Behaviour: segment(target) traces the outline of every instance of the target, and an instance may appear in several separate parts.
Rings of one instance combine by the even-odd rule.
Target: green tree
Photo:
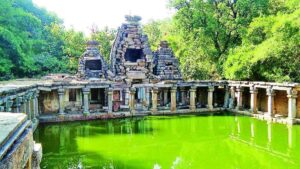
[[[235,0],[231,1],[225,0],[171,0],[170,5],[177,10],[174,19],[175,24],[178,31],[178,36],[180,36],[184,44],[180,50],[185,52],[178,56],[184,58],[184,60],[197,60],[201,62],[192,62],[185,65],[194,68],[200,67],[196,71],[202,71],[202,69],[209,74],[203,74],[203,72],[194,72],[190,78],[199,78],[203,79],[210,78],[215,78],[219,79],[223,77],[223,64],[227,57],[229,49],[237,46],[241,44],[241,38],[247,27],[251,23],[252,19],[261,15],[268,15],[269,0]],[[207,68],[206,65],[213,65]],[[190,71],[183,74],[190,74]],[[185,68],[182,70],[185,72]]]
[[[300,76],[299,74],[300,70],[300,12],[299,5],[295,4],[289,7],[290,3],[287,3],[285,10],[286,13],[278,13],[274,15],[266,17],[260,17],[255,19],[248,28],[246,36],[243,39],[243,45],[231,51],[224,65],[225,75],[227,79],[246,80],[254,80],[277,81],[281,82],[284,81],[293,81],[300,82]]]
[[[79,53],[83,52],[83,47],[85,39],[82,33],[72,30],[67,30],[62,26],[63,22],[55,15],[35,6],[31,0],[1,0],[0,13],[0,80],[4,80],[12,78],[41,76],[48,73],[65,72],[74,72],[75,64],[77,68],[77,60],[80,55]]]
[[[143,26],[143,30],[148,37],[151,48],[154,52],[156,50],[160,43],[160,41],[165,40],[169,37],[173,35],[174,35],[174,28],[173,23],[171,19],[166,19],[164,20],[152,20]]]
[[[91,31],[91,39],[98,41],[100,44],[99,49],[100,51],[107,63],[109,63],[110,54],[113,43],[114,40],[116,36],[117,30],[106,27],[102,29],[100,29],[96,26],[92,26]]]

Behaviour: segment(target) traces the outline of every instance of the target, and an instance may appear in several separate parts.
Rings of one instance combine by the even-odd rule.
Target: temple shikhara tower
[[[98,48],[99,44],[98,42],[94,41],[89,41],[88,43],[87,41],[87,46],[86,50],[81,57],[79,61],[78,73],[77,75],[82,78],[106,78],[107,76],[108,67],[106,62],[105,61]]]
[[[176,58],[175,57],[171,48],[170,49],[167,41],[161,41],[160,45],[158,49],[154,54],[154,66],[155,64],[154,70],[154,74],[159,77],[160,80],[182,80],[182,77],[180,72],[178,59]]]
[[[111,70],[115,75],[117,77],[125,80],[129,83],[133,82],[140,83],[149,83],[149,79],[153,71],[152,61],[153,55],[148,42],[148,37],[143,33],[139,22],[141,18],[137,16],[126,16],[126,23],[122,24],[117,33],[117,35],[112,47],[110,58],[111,66],[110,65]]]

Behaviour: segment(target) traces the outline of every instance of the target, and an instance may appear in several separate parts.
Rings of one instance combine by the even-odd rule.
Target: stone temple
[[[148,37],[143,34],[139,21],[142,19],[137,16],[126,16],[127,23],[122,24],[118,31],[117,36],[113,44],[113,45],[110,57],[111,66],[111,70],[118,78],[126,80],[127,84],[134,83],[150,83],[150,78],[153,73],[153,65],[152,61],[153,59],[153,55],[148,42]]]
[[[33,143],[32,132],[39,123],[71,121],[101,119],[165,114],[200,113],[207,113],[227,111],[244,114],[268,121],[290,124],[300,123],[300,84],[296,83],[277,83],[267,82],[198,80],[184,81],[181,74],[179,62],[166,41],[162,41],[156,51],[151,51],[147,36],[143,32],[140,22],[141,18],[137,16],[126,16],[126,21],[119,29],[110,54],[110,64],[106,63],[98,49],[99,44],[95,41],[88,42],[86,50],[80,58],[77,75],[59,74],[49,75],[39,79],[14,80],[10,82],[0,83],[0,112],[13,112],[11,113],[0,113],[0,121],[5,117],[11,121],[11,129],[0,140],[0,144],[5,146],[5,149],[0,149],[0,168],[12,168],[12,161],[18,161],[18,157],[25,159],[18,165],[22,168],[31,165],[38,166],[41,158],[41,146]],[[17,151],[27,146],[26,153]],[[22,117],[13,113],[23,113]],[[19,140],[18,144],[9,140]],[[19,132],[16,138],[15,132]],[[20,120],[15,120],[16,116]]]
[[[83,78],[107,78],[107,74],[108,68],[107,64],[105,61],[98,48],[99,43],[95,41],[89,41],[87,44],[86,52],[82,55],[79,61],[78,73],[78,77]]]
[[[299,83],[279,83],[236,81],[185,81],[181,75],[179,62],[169,45],[167,41],[161,41],[156,51],[152,51],[149,44],[147,35],[143,32],[139,16],[126,16],[126,21],[119,28],[110,53],[110,63],[106,62],[98,49],[99,43],[95,41],[89,41],[85,51],[79,59],[78,71],[76,75],[60,74],[49,75],[39,80],[15,81],[11,84],[7,84],[0,87],[0,111],[13,112],[25,112],[33,122],[51,122],[83,120],[121,117],[152,114],[184,113],[197,112],[210,112],[227,110],[251,115],[263,119],[285,123],[300,123],[300,102],[298,98],[300,87]]]

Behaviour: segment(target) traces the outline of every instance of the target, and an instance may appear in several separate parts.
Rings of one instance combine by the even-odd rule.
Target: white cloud
[[[121,25],[124,21],[124,16],[127,14],[138,15],[143,18],[142,22],[145,23],[152,19],[161,19],[166,18],[171,16],[173,12],[169,9],[167,7],[168,0],[33,0],[33,2],[39,6],[46,8],[49,11],[55,12],[58,16],[64,20],[66,27],[73,27],[77,30],[82,31],[89,34],[89,27],[94,24],[101,28],[107,26],[112,28],[116,28]]]

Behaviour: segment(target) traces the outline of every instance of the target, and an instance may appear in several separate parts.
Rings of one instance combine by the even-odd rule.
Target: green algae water
[[[60,124],[44,125],[40,125],[34,134],[35,140],[42,143],[43,151],[42,168],[53,168],[57,169],[70,168],[100,168],[131,169],[242,169],[300,169],[300,126],[289,127],[284,125],[269,123],[242,116],[201,116],[187,115],[185,116],[159,116],[128,119],[123,119],[102,121],[80,122]]]

